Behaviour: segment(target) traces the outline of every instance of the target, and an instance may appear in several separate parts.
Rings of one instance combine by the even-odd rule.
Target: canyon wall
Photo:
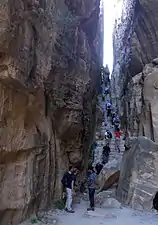
[[[122,129],[126,137],[134,137],[130,139],[130,145],[126,144],[126,151],[125,151],[122,163],[118,188],[118,197],[120,201],[131,206],[136,209],[151,210],[153,205],[152,201],[157,191],[158,173],[157,169],[158,161],[157,155],[158,131],[158,48],[158,17],[157,13],[158,7],[158,2],[151,0],[129,0],[124,2],[121,20],[116,20],[114,35],[114,68],[111,81],[112,91],[112,97],[113,103],[117,106],[121,121]]]
[[[158,4],[153,0],[149,1],[137,0],[130,0],[128,1],[124,1],[124,5],[122,13],[121,21],[116,21],[114,32],[114,68],[112,76],[112,93],[114,93],[112,96],[114,104],[119,108],[119,112],[122,119],[122,124],[125,130],[130,135],[143,134],[143,133],[153,140],[155,140],[152,133],[157,131],[143,131],[146,130],[152,130],[155,126],[154,124],[150,125],[156,120],[153,118],[149,119],[150,116],[145,115],[143,119],[139,120],[140,115],[146,111],[148,111],[148,114],[153,114],[151,110],[155,111],[154,106],[150,107],[146,100],[149,96],[143,96],[145,91],[147,95],[149,94],[143,88],[149,89],[148,84],[146,83],[149,78],[150,74],[154,72],[156,75],[157,64],[152,64],[152,60],[158,57],[158,50],[157,46],[158,42],[158,27],[157,23],[158,19],[157,12]],[[142,128],[143,124],[148,117],[148,128]],[[126,125],[129,120],[138,125],[134,128],[135,125]],[[156,93],[154,88],[151,84],[152,91],[154,92],[153,101],[156,97]],[[150,64],[149,66],[145,66],[146,64]],[[137,98],[134,102],[133,98]],[[155,78],[150,79],[157,79],[155,74]],[[144,110],[145,107],[148,110]]]
[[[61,192],[61,187],[60,180],[64,170],[71,164],[84,171],[88,156],[88,150],[93,137],[96,106],[96,97],[100,81],[100,69],[102,54],[100,51],[100,20],[99,16],[100,6],[100,0],[81,0],[77,1],[71,0],[48,0],[8,1],[4,0],[0,4],[0,123],[0,224],[17,224],[32,213],[50,206],[55,198],[58,198]]]

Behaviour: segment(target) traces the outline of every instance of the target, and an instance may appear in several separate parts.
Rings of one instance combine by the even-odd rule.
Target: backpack
[[[107,131],[107,136],[110,140],[112,137],[112,133],[109,131]]]
[[[64,187],[66,187],[68,183],[68,173],[66,172],[63,177],[61,181],[61,183],[62,183]]]

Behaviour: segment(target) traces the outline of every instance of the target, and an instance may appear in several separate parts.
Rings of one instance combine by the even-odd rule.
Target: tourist
[[[70,165],[68,172],[65,173],[61,181],[66,190],[66,203],[65,210],[70,213],[74,213],[74,211],[72,209],[72,197],[74,185],[74,183],[76,179],[75,177],[76,177],[74,173],[74,168],[71,166]]]
[[[109,100],[107,100],[106,104],[107,116],[108,118],[111,114],[111,104]]]
[[[116,114],[113,110],[111,113],[111,122],[113,126],[114,124],[114,119],[116,116]]]
[[[107,129],[104,135],[105,144],[103,145],[108,146],[109,146],[111,141],[112,135],[112,133],[108,130]]]
[[[117,150],[120,154],[120,139],[121,135],[120,128],[117,127],[115,131],[115,146],[116,152]]]
[[[115,118],[114,116],[113,122],[115,130],[116,131],[120,126],[120,120],[118,116],[116,116]]]
[[[93,167],[91,165],[88,170],[88,185],[89,195],[90,207],[86,210],[90,211],[94,211],[95,210],[94,206],[94,202],[95,188],[95,184],[96,174]]]
[[[96,174],[99,175],[103,167],[104,166],[100,163],[97,163],[95,167],[96,171]]]
[[[108,160],[110,152],[110,147],[109,146],[105,146],[103,147],[102,158],[102,163],[105,164],[109,161]]]

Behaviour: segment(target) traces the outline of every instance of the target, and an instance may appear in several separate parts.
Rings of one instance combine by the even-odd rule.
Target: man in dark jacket
[[[94,208],[94,202],[95,188],[95,184],[96,174],[93,167],[91,167],[93,166],[89,167],[88,174],[88,185],[89,193],[90,207],[86,210],[91,211],[92,209],[92,211],[96,210]]]
[[[74,213],[74,211],[72,209],[72,194],[74,186],[75,178],[75,176],[73,172],[74,172],[74,168],[71,166],[70,165],[68,172],[65,173],[61,181],[66,190],[66,203],[65,210],[70,213]]]

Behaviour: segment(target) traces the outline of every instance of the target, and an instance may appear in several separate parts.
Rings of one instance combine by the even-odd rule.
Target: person
[[[74,169],[72,166],[69,166],[69,168],[68,172],[65,173],[61,181],[63,185],[66,190],[66,201],[65,210],[70,213],[74,213],[74,210],[72,210],[72,194],[74,186],[75,178]]]
[[[102,158],[102,160],[103,158],[102,163],[105,164],[109,161],[108,160],[110,152],[110,147],[109,146],[105,146],[103,147]]]
[[[107,129],[104,135],[105,145],[108,146],[110,145],[110,143],[112,136],[111,131],[110,133]]]
[[[115,133],[115,149],[118,150],[119,154],[120,152],[120,141],[121,133],[119,128],[116,128]]]
[[[103,167],[104,166],[100,163],[97,163],[95,167],[96,171],[96,174],[99,175]]]
[[[90,211],[94,211],[95,210],[94,205],[95,207],[94,202],[95,188],[95,184],[96,174],[93,167],[91,165],[88,170],[88,185],[89,195],[90,207],[86,210]]]
[[[110,139],[112,139],[112,134],[109,130],[105,131],[107,132],[107,137]]]
[[[118,116],[116,116],[115,118],[114,116],[113,122],[115,130],[116,131],[120,126],[120,120]]]
[[[116,114],[113,110],[111,113],[111,122],[113,126],[114,124],[114,119],[116,115]]]
[[[111,104],[109,100],[107,100],[106,104],[107,116],[108,118],[111,114]]]

